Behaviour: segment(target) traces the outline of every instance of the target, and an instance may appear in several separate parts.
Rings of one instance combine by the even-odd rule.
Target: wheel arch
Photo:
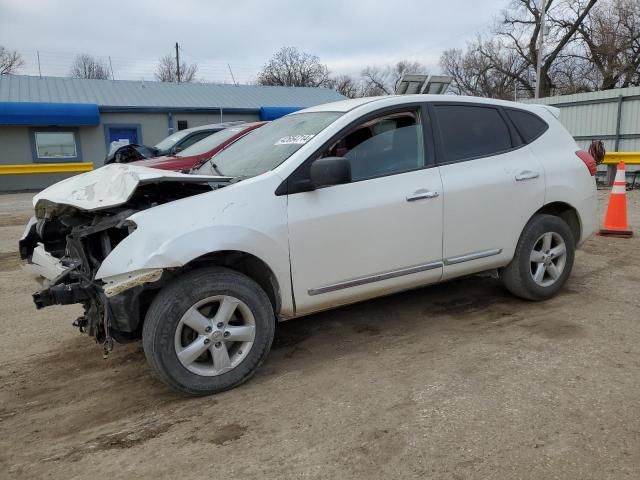
[[[574,237],[575,243],[577,246],[579,244],[582,236],[582,223],[577,209],[568,203],[560,201],[555,201],[546,204],[534,213],[534,215],[543,214],[552,215],[561,218],[569,227]]]
[[[193,259],[183,266],[189,269],[198,268],[208,266],[220,266],[234,270],[247,276],[256,282],[266,293],[273,307],[275,315],[279,314],[282,306],[281,289],[277,278],[273,271],[266,262],[253,254],[238,250],[219,250],[221,251],[210,252]]]

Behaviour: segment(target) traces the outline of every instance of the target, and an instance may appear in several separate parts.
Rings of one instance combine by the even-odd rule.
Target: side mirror
[[[311,165],[310,170],[310,180],[314,188],[343,184],[351,182],[351,165],[348,159],[341,157],[328,157],[316,159]]]

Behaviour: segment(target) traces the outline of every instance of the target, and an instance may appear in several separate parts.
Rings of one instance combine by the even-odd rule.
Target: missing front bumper
[[[79,282],[68,284],[60,284],[37,291],[32,296],[37,309],[41,309],[48,306],[57,305],[66,305],[85,302],[91,299],[90,287]]]

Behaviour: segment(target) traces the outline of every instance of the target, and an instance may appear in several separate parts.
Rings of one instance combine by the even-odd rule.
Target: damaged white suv
[[[496,270],[510,292],[533,301],[556,295],[570,274],[576,249],[596,228],[595,164],[557,121],[557,109],[474,98],[420,95],[368,98],[323,105],[291,114],[252,132],[191,175],[117,164],[64,180],[34,197],[35,214],[20,242],[20,252],[31,268],[50,279],[48,286],[34,294],[35,306],[81,303],[85,314],[74,323],[109,350],[114,343],[142,338],[147,361],[160,379],[181,392],[198,395],[227,390],[247,380],[265,359],[273,340],[276,321],[294,318],[338,306],[475,273]]]

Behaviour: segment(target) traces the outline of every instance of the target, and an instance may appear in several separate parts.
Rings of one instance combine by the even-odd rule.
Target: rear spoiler
[[[538,104],[537,106],[541,107],[545,109],[551,113],[556,119],[558,119],[560,115],[560,110],[559,108],[548,105],[542,105]]]

